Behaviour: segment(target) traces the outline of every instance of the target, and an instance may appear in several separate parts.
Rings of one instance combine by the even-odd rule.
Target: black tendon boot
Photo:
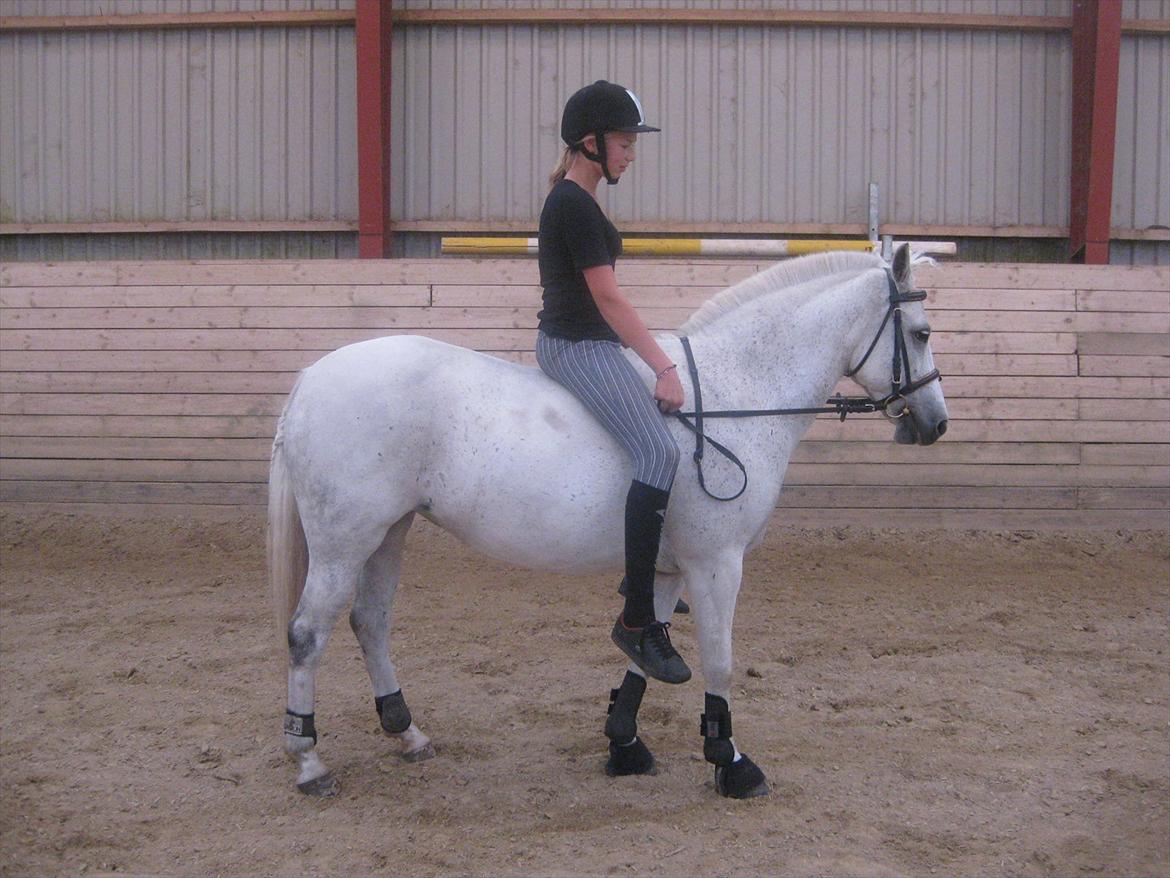
[[[627,593],[624,611],[613,626],[612,637],[616,645],[649,676],[670,683],[683,683],[690,679],[691,671],[673,647],[668,634],[669,623],[657,622],[654,613],[653,588],[655,568],[669,493],[634,480],[627,495],[625,514],[625,542]]]

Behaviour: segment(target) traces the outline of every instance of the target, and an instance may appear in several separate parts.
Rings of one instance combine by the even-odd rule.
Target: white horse
[[[301,373],[280,419],[272,449],[269,501],[269,566],[277,612],[289,643],[288,697],[283,740],[285,751],[299,762],[298,789],[312,795],[331,795],[338,786],[318,754],[313,712],[317,666],[336,620],[352,601],[350,623],[363,652],[383,730],[400,741],[404,759],[415,760],[435,755],[428,739],[411,720],[390,655],[391,611],[407,533],[416,512],[496,559],[562,573],[619,570],[623,559],[622,510],[631,468],[621,448],[571,395],[539,370],[424,338],[397,336],[353,344],[331,353]],[[678,362],[690,407],[695,398],[679,336],[690,337],[706,410],[819,405],[848,371],[872,398],[886,398],[899,443],[929,445],[945,432],[948,414],[928,343],[929,328],[920,295],[911,295],[910,252],[902,246],[890,266],[871,254],[824,254],[781,263],[720,293],[659,344]],[[729,503],[706,495],[684,453],[666,518],[655,589],[657,618],[668,620],[685,585],[693,605],[706,692],[703,726],[705,757],[716,766],[717,787],[725,796],[744,797],[768,792],[764,775],[731,740],[732,623],[745,552],[759,542],[776,507],[789,457],[814,418],[806,415],[707,422],[705,429],[738,454],[750,478],[746,491]],[[611,773],[645,773],[654,761],[636,734],[636,715],[645,683],[632,664],[606,729],[611,738]],[[684,452],[696,441],[680,422],[670,424]],[[653,375],[635,360],[651,393]],[[908,368],[904,379],[890,376],[901,361]]]

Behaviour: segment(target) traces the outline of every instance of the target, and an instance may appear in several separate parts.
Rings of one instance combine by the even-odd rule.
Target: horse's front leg
[[[645,673],[631,661],[620,686],[611,690],[605,732],[610,741],[606,773],[612,776],[656,773],[654,758],[644,741],[637,734],[637,716],[646,687]],[[682,586],[682,576],[659,573],[655,580],[655,614],[660,621],[669,621],[677,605]]]
[[[732,736],[730,697],[732,670],[732,626],[736,601],[742,577],[742,552],[728,552],[712,559],[704,559],[683,567],[696,617],[702,670],[706,683],[704,710],[699,721],[704,741],[704,758],[715,766],[715,787],[721,795],[736,798],[749,798],[768,794],[769,790],[763,771],[736,748]]]

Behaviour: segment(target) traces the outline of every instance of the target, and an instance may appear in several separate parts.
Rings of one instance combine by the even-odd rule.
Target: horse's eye
[[[928,343],[931,333],[930,329],[920,329],[913,332],[913,337],[918,341],[922,343]]]

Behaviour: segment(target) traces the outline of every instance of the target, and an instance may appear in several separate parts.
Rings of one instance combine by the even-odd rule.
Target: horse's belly
[[[425,463],[419,480],[426,493],[419,511],[475,548],[502,560],[530,567],[571,572],[586,572],[620,566],[623,542],[622,528],[624,499],[630,476],[629,465],[616,447],[580,436],[542,400],[531,400],[524,408],[501,401],[491,419],[469,418],[445,435],[444,453]]]
[[[482,552],[512,563],[565,571],[591,571],[620,566],[622,550],[622,509],[631,471],[623,451],[573,397],[540,372],[428,339],[400,337],[355,345],[332,354],[308,370],[299,388],[287,442],[319,482],[312,493],[393,518],[414,509]]]

